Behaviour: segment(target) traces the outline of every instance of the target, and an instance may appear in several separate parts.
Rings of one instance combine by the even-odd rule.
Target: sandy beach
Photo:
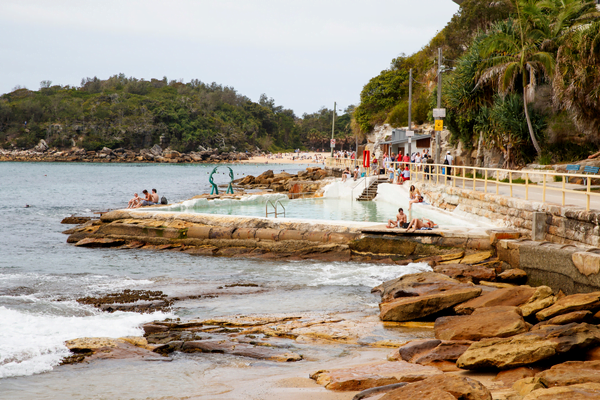
[[[275,164],[324,164],[324,161],[331,156],[331,152],[302,152],[300,153],[279,153],[267,156],[254,157],[250,157],[250,159],[241,161],[241,163]]]

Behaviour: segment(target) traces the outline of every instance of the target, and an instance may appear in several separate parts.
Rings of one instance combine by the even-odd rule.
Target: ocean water
[[[240,371],[248,366],[248,361],[240,358],[211,355],[200,360],[178,355],[168,367],[116,364],[114,371],[105,363],[94,368],[87,366],[57,367],[62,357],[69,353],[63,343],[67,339],[90,336],[118,337],[141,334],[140,323],[169,317],[198,318],[235,314],[318,311],[346,311],[361,310],[376,316],[378,299],[370,293],[371,287],[406,273],[427,270],[428,266],[416,264],[404,266],[357,263],[302,261],[274,261],[203,257],[168,251],[84,249],[67,244],[63,231],[72,226],[59,224],[63,218],[72,214],[91,215],[96,211],[123,208],[134,191],[155,188],[172,202],[181,201],[210,190],[208,175],[214,165],[103,164],[71,163],[0,163],[0,316],[0,398],[20,399],[39,398],[172,398],[159,396],[148,379],[144,391],[126,380],[109,389],[101,383],[136,370],[154,373],[160,367],[165,380],[179,378],[183,370],[198,370],[202,375],[220,365],[223,371]],[[126,312],[104,313],[76,302],[77,297],[113,292],[125,289],[159,289],[171,294],[204,292],[240,282],[257,283],[260,290],[245,294],[236,292],[212,298],[184,302],[168,313],[139,314]],[[232,165],[236,176],[256,175],[269,168],[293,173],[307,165]],[[190,396],[219,392],[218,385],[197,385],[179,382],[183,394]],[[215,178],[218,183],[226,183],[228,175]],[[61,385],[62,380],[70,381],[70,386]],[[91,376],[96,376],[98,381],[93,385]]]

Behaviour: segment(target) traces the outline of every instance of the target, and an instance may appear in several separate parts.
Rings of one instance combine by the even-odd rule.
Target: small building
[[[423,134],[415,131],[414,136],[410,138],[406,136],[406,130],[402,129],[393,129],[391,139],[380,143],[382,152],[386,154],[400,154],[402,155],[417,152],[423,153],[423,150],[427,149],[431,151],[431,134]]]

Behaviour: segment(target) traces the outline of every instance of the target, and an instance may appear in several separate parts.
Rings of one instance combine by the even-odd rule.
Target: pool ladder
[[[275,214],[274,215],[276,219],[278,216],[278,205],[279,207],[280,205],[283,210],[283,217],[285,217],[286,211],[285,207],[283,205],[280,200],[276,200],[275,204],[270,200],[268,200],[265,205],[265,217],[267,217],[271,214]],[[269,212],[268,207],[270,204],[273,209],[273,211]]]

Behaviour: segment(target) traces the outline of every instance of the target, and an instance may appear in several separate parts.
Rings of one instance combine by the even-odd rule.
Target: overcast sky
[[[79,86],[82,78],[96,76],[102,80],[119,73],[148,80],[152,78],[187,81],[194,79],[231,86],[256,102],[264,92],[279,105],[293,109],[298,116],[316,111],[323,106],[331,108],[336,100],[340,109],[359,102],[360,90],[370,79],[389,66],[391,60],[402,53],[410,54],[420,49],[449,21],[459,7],[450,0],[385,0],[357,1],[305,0],[299,1],[277,0],[0,0],[0,93],[10,92],[17,84],[37,91],[42,80],[51,80],[54,84]]]

